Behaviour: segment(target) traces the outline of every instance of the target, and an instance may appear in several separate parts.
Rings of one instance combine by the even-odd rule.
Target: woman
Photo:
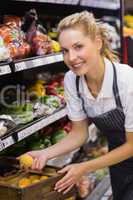
[[[35,159],[31,168],[41,169],[46,164],[47,160],[75,149],[82,145],[86,140],[88,136],[88,124],[94,123],[99,130],[107,137],[109,150],[107,154],[93,160],[67,166],[59,172],[67,174],[55,185],[55,190],[65,192],[69,191],[80,178],[84,174],[109,166],[114,200],[129,200],[133,199],[133,129],[133,101],[133,71],[131,67],[119,63],[115,61],[116,57],[111,48],[109,42],[109,35],[103,24],[97,22],[92,14],[84,10],[83,12],[70,15],[62,20],[59,24],[59,40],[64,57],[64,61],[70,70],[66,74],[64,82],[68,116],[72,122],[72,130],[70,134],[60,142],[49,148],[39,151],[28,152]]]

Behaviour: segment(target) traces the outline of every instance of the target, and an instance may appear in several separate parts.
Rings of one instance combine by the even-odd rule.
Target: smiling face
[[[81,27],[77,27],[79,28],[69,28],[65,29],[61,32],[59,36],[59,40],[62,50],[64,57],[64,61],[67,66],[77,75],[83,75],[93,73],[93,71],[97,71],[96,70],[98,63],[99,58],[101,57],[100,52],[101,47],[102,43],[100,39],[98,38],[97,38],[93,40],[84,33]]]

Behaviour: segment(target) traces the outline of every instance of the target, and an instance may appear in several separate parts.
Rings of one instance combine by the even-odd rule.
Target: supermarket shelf
[[[0,151],[1,151],[14,144],[17,142],[18,142],[31,135],[37,131],[54,122],[66,116],[66,110],[67,109],[63,108],[50,115],[46,117],[42,117],[42,118],[30,123],[25,127],[18,130],[17,130],[9,135],[7,135],[2,138],[1,137],[0,144]]]
[[[24,59],[20,61],[15,61],[9,62],[5,64],[1,64],[0,67],[0,77],[1,75],[10,74],[12,72],[16,72],[30,69],[46,65],[55,63],[60,62],[64,61],[63,60],[63,56],[62,53],[54,53],[56,54],[51,54],[42,56],[38,56],[25,59]]]
[[[16,72],[20,71],[34,68],[39,67],[41,66],[50,64],[59,62],[63,61],[63,58],[62,53],[55,53],[57,54],[53,54],[42,56],[38,56],[30,59],[26,59],[22,61],[15,62],[15,72]]]
[[[33,2],[47,3],[61,4],[66,4],[73,5],[77,5],[79,2],[79,0],[44,0],[46,1],[42,0],[13,0],[16,1],[20,1]]]
[[[108,9],[112,10],[116,10],[120,8],[120,4],[119,0],[44,0],[46,1],[42,0],[12,0],[14,1],[29,2],[34,2],[47,3],[58,4],[62,4],[67,5],[65,4],[72,5],[78,5],[92,7],[97,8]]]
[[[106,0],[80,0],[80,4],[81,6],[85,6],[97,8],[107,9],[111,10],[115,10],[120,9],[120,4],[119,0],[112,0],[114,1]]]

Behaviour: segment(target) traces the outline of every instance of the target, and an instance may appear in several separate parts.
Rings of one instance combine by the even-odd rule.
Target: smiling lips
[[[83,62],[79,63],[70,65],[73,67],[71,68],[78,68],[83,66]]]

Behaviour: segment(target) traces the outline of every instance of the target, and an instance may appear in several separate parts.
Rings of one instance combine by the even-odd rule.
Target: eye
[[[61,50],[63,55],[67,53],[69,51],[67,49],[63,49]]]
[[[77,45],[76,44],[74,48],[77,50],[79,50],[84,47],[82,46],[84,45],[78,44]]]

